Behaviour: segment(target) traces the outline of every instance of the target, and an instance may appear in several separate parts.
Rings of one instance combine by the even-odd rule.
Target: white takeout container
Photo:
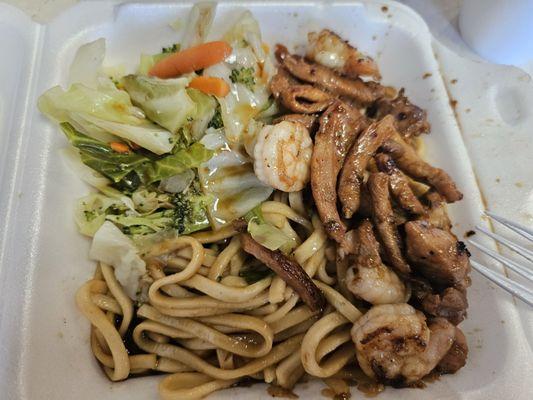
[[[65,84],[70,63],[77,48],[82,44],[100,37],[107,39],[107,65],[123,64],[131,71],[136,66],[141,52],[153,53],[181,38],[167,25],[179,16],[183,22],[190,8],[190,3],[123,4],[107,1],[80,2],[46,25],[35,24],[24,13],[0,3],[0,212],[0,398],[10,400],[56,400],[157,399],[158,377],[137,378],[118,383],[109,383],[89,350],[89,324],[74,306],[74,294],[78,287],[92,275],[95,265],[86,257],[90,241],[77,233],[73,219],[74,201],[90,189],[65,167],[57,151],[68,144],[57,127],[40,115],[36,107],[36,99],[43,91],[56,84]],[[465,195],[464,201],[450,207],[456,234],[460,237],[477,223],[485,223],[478,218],[483,205],[469,159],[431,45],[431,36],[423,20],[410,9],[392,2],[347,2],[330,4],[310,1],[306,2],[283,2],[223,3],[219,5],[213,30],[220,33],[237,15],[236,9],[247,7],[260,22],[265,41],[272,45],[278,41],[298,50],[305,44],[307,32],[325,27],[331,28],[374,57],[380,65],[384,83],[406,88],[407,94],[412,101],[428,110],[433,132],[425,139],[428,159],[452,175]],[[387,389],[379,399],[529,399],[533,398],[532,351],[525,337],[521,319],[510,297],[488,285],[479,275],[473,273],[473,284],[469,291],[469,317],[461,326],[467,336],[470,352],[467,365],[455,375],[444,376],[424,389]],[[265,385],[255,385],[249,388],[236,388],[215,393],[210,399],[269,399]],[[321,381],[311,381],[297,386],[295,392],[305,399],[320,398]],[[352,399],[364,396],[352,387]]]

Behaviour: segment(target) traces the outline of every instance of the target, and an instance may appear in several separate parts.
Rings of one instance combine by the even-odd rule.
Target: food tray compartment
[[[0,229],[2,267],[0,271],[1,297],[0,353],[4,367],[0,373],[0,381],[5,399],[157,399],[158,377],[137,378],[113,384],[104,376],[89,350],[89,323],[75,308],[74,295],[78,287],[92,275],[95,265],[87,259],[89,240],[78,234],[73,221],[74,201],[88,192],[89,188],[65,167],[57,151],[68,144],[57,127],[41,116],[35,106],[37,96],[52,85],[65,84],[70,63],[77,48],[82,44],[100,37],[107,38],[107,65],[123,64],[133,71],[141,52],[152,53],[180,38],[168,25],[178,17],[184,21],[191,3],[131,3],[119,5],[113,2],[89,1],[79,3],[46,25],[38,25],[14,9],[0,5],[0,34],[7,30],[0,48],[4,54],[17,47],[11,62],[16,68],[0,66],[1,128],[10,135],[1,137],[2,175],[0,198],[0,215],[5,223]],[[306,41],[307,32],[328,26],[377,59],[386,83],[405,88],[410,99],[428,111],[433,133],[425,139],[427,159],[450,173],[466,196],[463,201],[449,208],[456,234],[461,236],[478,222],[482,203],[472,170],[431,45],[431,36],[423,20],[409,8],[392,2],[370,3],[273,2],[237,3],[219,3],[212,36],[223,31],[238,14],[237,9],[249,8],[260,23],[264,40],[271,45],[280,42],[297,51]],[[477,399],[500,398],[526,399],[533,389],[527,366],[531,350],[524,339],[513,302],[508,296],[494,290],[477,274],[473,274],[473,285],[469,292],[469,317],[461,326],[467,335],[470,351],[467,365],[455,375],[442,377],[424,389],[385,390],[380,399]],[[264,384],[216,392],[210,399],[270,398]],[[301,383],[294,391],[303,398],[320,398],[321,382]],[[363,395],[353,388],[353,398]]]

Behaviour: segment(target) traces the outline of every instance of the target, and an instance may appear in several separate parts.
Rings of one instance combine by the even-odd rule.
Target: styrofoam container
[[[77,233],[73,220],[73,201],[90,191],[88,187],[66,169],[58,155],[58,150],[68,144],[57,127],[41,116],[35,106],[38,95],[53,85],[66,83],[68,68],[76,50],[83,43],[102,37],[108,39],[107,65],[123,64],[132,71],[141,52],[157,52],[161,47],[177,41],[180,37],[167,26],[179,16],[185,18],[190,8],[188,3],[119,4],[107,1],[80,2],[46,25],[38,25],[14,8],[0,4],[0,170],[0,398],[10,400],[70,399],[83,400],[130,399],[157,399],[158,377],[138,378],[119,383],[108,382],[89,350],[89,324],[74,306],[74,291],[93,274],[94,265],[87,257],[89,241]],[[377,59],[386,84],[405,87],[410,99],[428,110],[433,133],[427,137],[427,156],[431,162],[446,169],[454,178],[465,195],[464,201],[449,208],[458,237],[481,221],[479,217],[483,205],[469,159],[431,45],[431,36],[423,20],[409,8],[390,2],[371,3],[349,2],[328,4],[319,2],[258,2],[254,3],[223,3],[219,5],[214,30],[219,33],[237,16],[236,9],[246,6],[259,19],[265,40],[271,44],[280,42],[297,49],[305,43],[307,32],[325,27],[331,28]],[[523,323],[511,297],[494,288],[473,272],[473,284],[469,291],[469,316],[462,326],[469,342],[470,352],[467,365],[455,375],[444,376],[424,389],[386,389],[380,399],[531,399],[533,395],[532,350],[525,337]],[[217,392],[212,399],[270,399],[263,384]],[[305,399],[320,398],[321,383],[311,381],[298,386],[294,391]],[[363,396],[353,388],[353,398]]]

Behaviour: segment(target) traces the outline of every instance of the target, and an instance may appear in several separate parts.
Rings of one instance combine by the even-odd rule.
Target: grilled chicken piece
[[[298,81],[288,73],[288,71],[283,68],[278,68],[277,74],[272,77],[269,85],[272,93],[275,99],[280,98],[282,92],[290,88],[291,86],[300,84],[300,82]]]
[[[356,348],[356,356],[362,370],[369,376],[385,383],[395,386],[405,386],[418,381],[433,370],[449,351],[455,338],[455,327],[444,319],[434,319],[428,326],[424,315],[407,304],[396,304],[392,305],[381,305],[375,306],[355,322],[351,332]]]
[[[288,110],[299,113],[311,114],[323,111],[329,106],[334,99],[331,95],[311,85],[301,84],[294,79],[281,67],[272,79],[270,85],[271,90],[275,98],[279,100]]]
[[[349,147],[354,141],[362,127],[361,116],[352,109],[340,102],[336,102],[329,107],[320,118],[320,126],[315,138],[315,144],[311,164],[311,186],[313,195],[321,220],[328,235],[339,243],[343,242],[346,231],[346,226],[342,221],[337,210],[337,196],[336,189],[337,177]]]
[[[373,220],[384,248],[387,258],[391,265],[399,272],[403,274],[407,274],[412,270],[404,258],[402,254],[401,243],[395,221],[394,213],[391,205],[389,193],[389,179],[387,175],[383,173],[372,173],[369,178],[368,185],[372,199],[373,215]]]
[[[449,351],[439,363],[437,366],[437,370],[441,373],[446,374],[452,374],[456,372],[465,365],[468,353],[468,347],[465,335],[463,333],[458,327],[455,327],[455,336],[454,341]]]
[[[385,91],[384,87],[375,82],[365,82],[359,79],[348,79],[337,74],[332,70],[319,64],[308,62],[304,58],[290,54],[285,46],[277,44],[275,54],[278,62],[294,76],[303,81],[314,84],[337,96],[344,96],[352,98],[362,105],[368,105],[384,95]]]
[[[373,59],[357,50],[335,33],[327,29],[324,29],[318,33],[314,32],[308,33],[308,39],[309,45],[308,47],[307,58],[324,66],[332,69],[342,75],[352,78],[356,78],[360,76],[369,76],[379,80],[381,76],[377,65]]]
[[[462,242],[457,241],[454,235],[441,229],[432,226],[425,221],[412,221],[405,224],[407,255],[408,259],[414,264],[423,276],[433,283],[445,286],[452,286],[464,280],[470,269],[468,257],[469,255],[468,251]]]
[[[408,179],[397,167],[395,163],[389,155],[381,153],[375,156],[375,158],[378,169],[382,172],[386,173],[389,177],[389,182],[390,190],[400,206],[411,214],[415,214],[420,215],[425,213],[425,209],[414,193],[409,184]]]
[[[295,85],[290,87],[286,90],[281,92],[281,100],[283,105],[288,109],[294,112],[308,114],[318,113],[324,111],[332,102],[334,100],[332,96],[321,90],[310,85]]]
[[[465,319],[468,306],[468,304],[465,292],[459,290],[453,287],[448,287],[439,294],[429,294],[422,299],[421,306],[423,311],[427,314],[436,317],[441,317],[446,319],[453,324],[457,325]]]
[[[315,133],[318,127],[318,121],[319,119],[317,115],[309,114],[287,114],[277,118],[272,123],[276,124],[283,121],[296,122],[300,123],[306,127],[312,136]]]
[[[289,285],[300,297],[312,311],[321,313],[324,309],[326,305],[326,301],[324,295],[321,291],[298,263],[288,258],[279,251],[273,251],[268,249],[257,242],[248,234],[241,234],[241,240],[242,246],[244,251],[252,255],[271,269]]]
[[[419,157],[414,148],[409,145],[402,139],[400,135],[396,133],[392,139],[384,143],[382,147],[383,151],[391,155],[391,156],[402,171],[414,179],[419,180],[432,186],[450,203],[461,200],[463,196],[461,192],[457,189],[456,185],[449,175],[444,170],[434,167],[427,163]]]
[[[387,117],[377,123],[372,124],[358,137],[356,142],[351,148],[347,156],[341,172],[338,191],[340,200],[342,204],[343,213],[346,218],[351,218],[359,208],[360,204],[360,195],[365,171],[370,160],[374,155],[378,148],[389,138],[393,135],[394,131],[393,121],[392,117]]]
[[[367,219],[357,228],[358,246],[358,251],[353,264],[347,271],[346,280],[346,286],[356,296],[374,305],[379,304],[384,304],[403,303],[407,301],[407,292],[404,284],[393,271],[383,264],[379,252],[379,244],[374,235],[372,225]]]
[[[404,94],[404,89],[401,89],[395,99],[381,98],[375,102],[373,106],[369,108],[369,116],[376,118],[378,120],[387,115],[392,115],[395,120],[395,125],[400,134],[406,138],[417,136],[424,133],[428,133],[430,129],[430,125],[427,120],[427,115],[426,111],[411,103]]]
[[[410,275],[408,278],[411,290],[411,299],[415,300],[417,308],[422,310],[427,315],[434,317],[441,317],[446,319],[450,322],[455,325],[459,324],[466,316],[466,312],[468,305],[466,294],[466,289],[470,284],[470,279],[467,277],[462,281],[452,287],[448,287],[436,292],[425,278],[418,276]]]
[[[432,226],[442,229],[446,231],[451,231],[452,224],[448,216],[446,206],[446,202],[442,196],[437,192],[433,190],[429,190],[424,196],[424,200],[428,203],[428,207],[426,215],[422,215],[420,219],[428,221]]]

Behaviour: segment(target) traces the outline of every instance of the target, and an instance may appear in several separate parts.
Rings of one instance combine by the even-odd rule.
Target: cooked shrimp
[[[445,356],[452,346],[455,336],[455,327],[447,321],[441,318],[436,318],[428,327],[425,316],[407,303],[390,305],[379,305],[374,307],[354,323],[351,333],[356,347],[356,354],[360,367],[369,376],[393,385],[406,385],[417,381],[432,371],[439,362]]]
[[[379,245],[372,230],[372,225],[367,219],[358,227],[357,232],[359,247],[358,253],[355,259],[355,263],[348,269],[346,277],[346,286],[356,296],[372,304],[384,304],[403,303],[408,300],[409,295],[404,284],[392,270],[382,263],[379,253]]]
[[[275,125],[267,125],[258,133],[257,140],[254,150],[254,168],[256,176],[264,183],[284,192],[293,192],[302,190],[310,179],[310,167],[313,144],[308,131],[302,124],[295,122],[283,121]]]
[[[380,80],[380,74],[377,65],[373,59],[357,50],[332,31],[325,29],[318,33],[314,32],[308,33],[309,49],[307,56],[308,58],[316,62],[332,69],[344,75],[354,78],[360,76],[370,76]]]

